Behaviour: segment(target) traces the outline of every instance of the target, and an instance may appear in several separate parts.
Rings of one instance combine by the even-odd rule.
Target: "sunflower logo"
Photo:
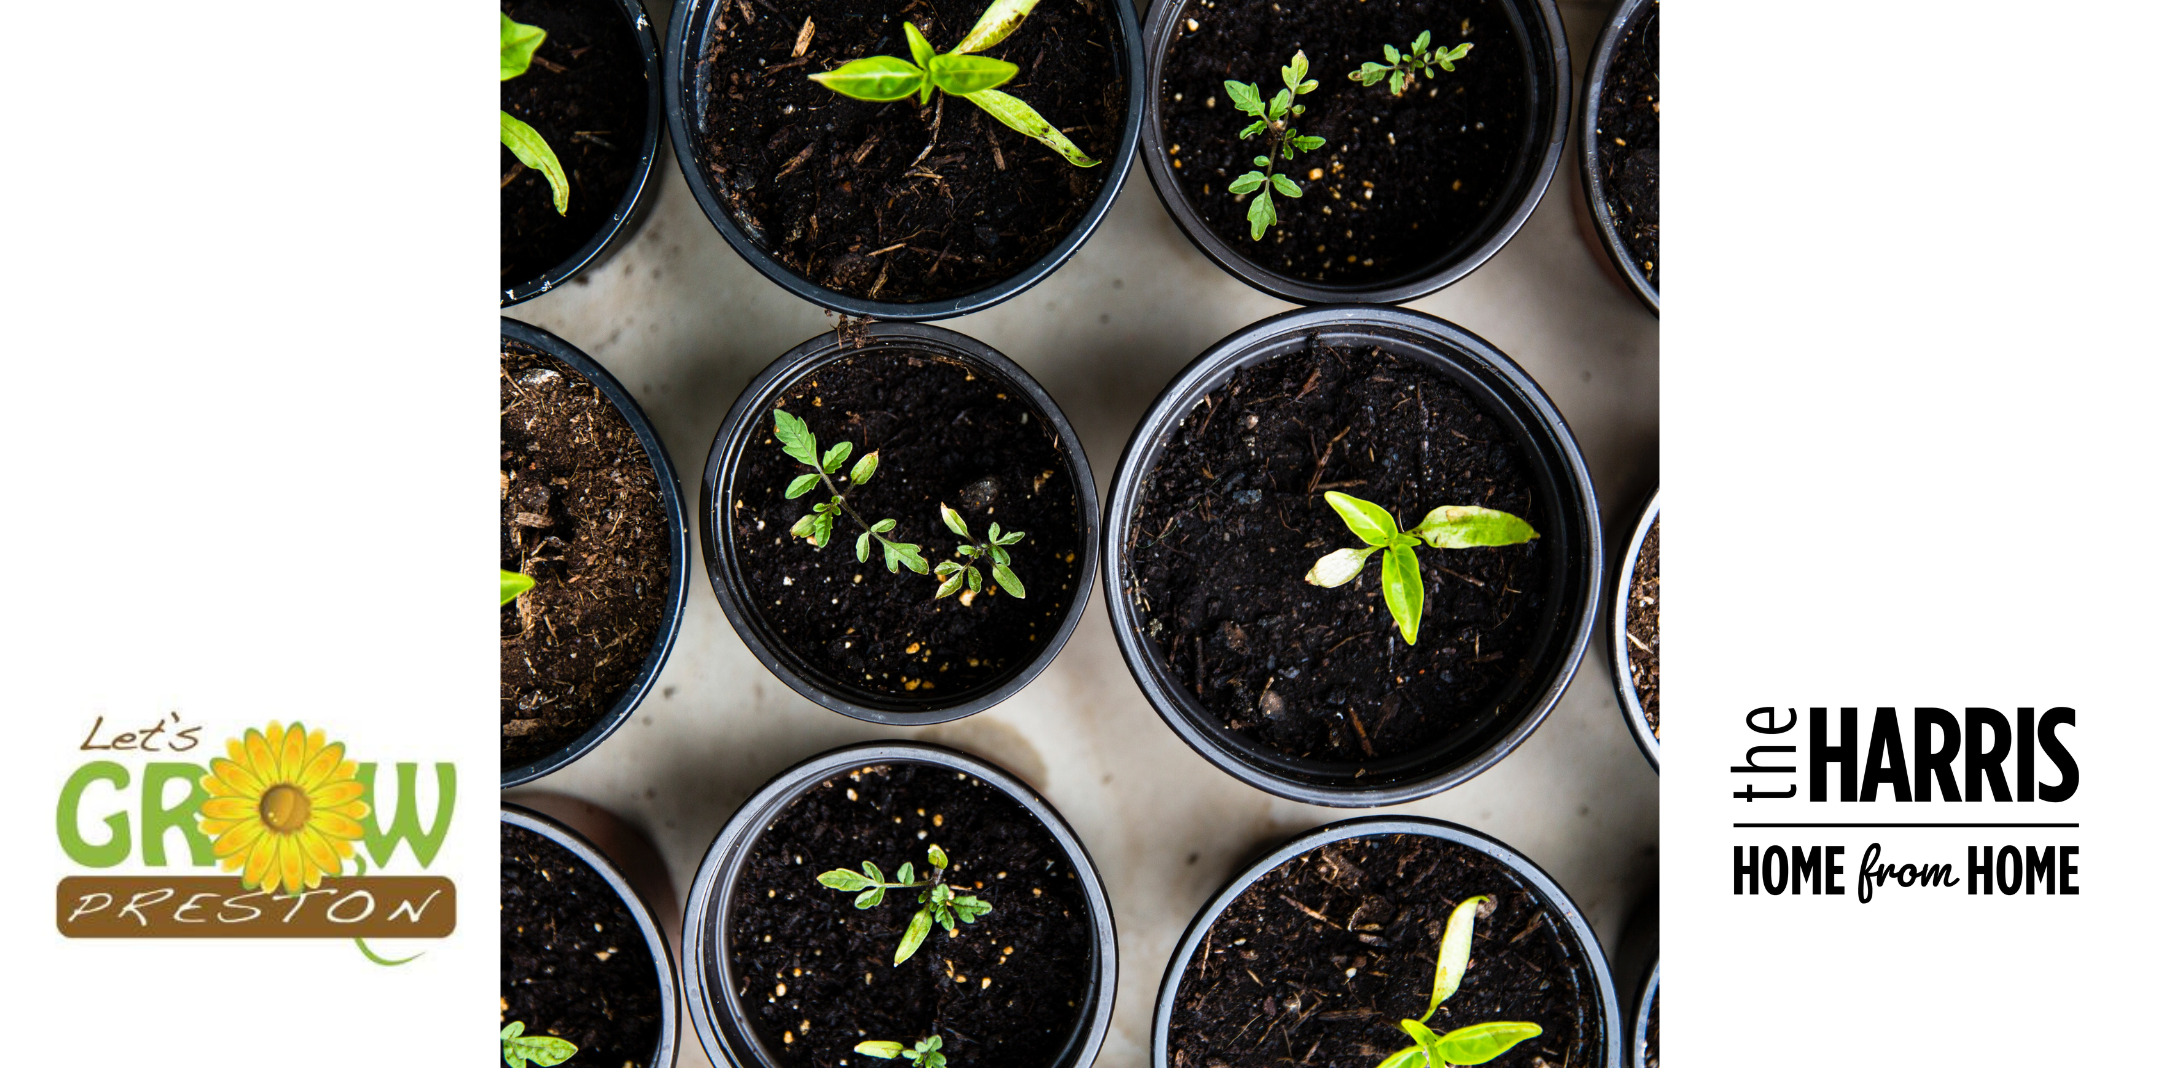
[[[213,851],[226,871],[239,870],[244,887],[271,892],[282,886],[294,895],[342,872],[344,861],[355,857],[352,842],[362,837],[359,821],[369,814],[355,762],[345,759],[343,743],[327,743],[324,733],[272,722],[266,732],[250,728],[241,739],[228,740],[226,757],[213,759],[200,784],[208,797],[200,808],[199,829],[214,841]]]

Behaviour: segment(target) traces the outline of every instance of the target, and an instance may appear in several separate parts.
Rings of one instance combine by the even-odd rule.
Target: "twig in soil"
[[[1343,929],[1339,925],[1329,919],[1323,914],[1301,903],[1294,898],[1286,894],[1281,894],[1280,898],[1293,907],[1310,917],[1330,927],[1337,929]]]
[[[1307,487],[1308,495],[1314,491],[1337,443],[1346,436],[1354,425],[1349,425],[1332,437],[1326,447],[1318,453],[1315,467]]]
[[[804,56],[812,41],[816,28],[813,18],[806,17],[790,56],[800,58]]]
[[[783,178],[804,164],[817,148],[817,141],[808,144],[784,165],[780,171],[776,174],[775,179]]]

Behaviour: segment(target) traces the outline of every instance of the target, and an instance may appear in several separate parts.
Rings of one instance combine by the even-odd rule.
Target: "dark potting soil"
[[[763,406],[757,435],[743,453],[733,488],[733,538],[759,618],[799,656],[842,685],[918,702],[967,693],[1025,665],[1047,645],[1080,588],[1078,498],[1055,432],[1019,393],[995,377],[957,360],[898,349],[872,349],[821,367]],[[1014,598],[992,584],[983,561],[985,590],[963,602],[964,593],[934,601],[938,579],[886,568],[880,545],[872,544],[869,562],[858,562],[854,548],[861,528],[843,515],[823,550],[789,534],[793,523],[830,494],[822,488],[790,501],[784,489],[807,468],[785,454],[773,434],[772,409],[781,407],[805,421],[823,449],[850,440],[857,457],[877,450],[881,463],[870,482],[848,498],[865,520],[897,519],[891,538],[920,545],[931,566],[952,558],[961,540],[940,520],[940,503],[954,507],[977,539],[994,523],[1026,536],[1009,550],[1026,598]]]
[[[1654,990],[1650,1002],[1646,1036],[1643,1051],[1643,1067],[1654,1068],[1660,1067],[1658,1058],[1659,1048],[1659,995]]]
[[[1511,512],[1546,530],[1524,455],[1504,428],[1461,388],[1425,367],[1376,349],[1314,348],[1244,368],[1182,421],[1147,480],[1127,544],[1143,630],[1169,666],[1221,724],[1285,753],[1322,761],[1364,761],[1410,752],[1434,744],[1471,719],[1524,668],[1545,605],[1546,544],[1451,550],[1417,548],[1427,598],[1416,646],[1405,645],[1381,594],[1379,559],[1371,559],[1353,582],[1332,589],[1308,585],[1303,576],[1320,557],[1339,547],[1361,546],[1323,496],[1334,489],[1383,505],[1405,526],[1440,505],[1474,505]]]
[[[501,1023],[523,1021],[526,1035],[551,1035],[569,1041],[579,1049],[565,1066],[598,1068],[649,1067],[662,1034],[661,997],[654,959],[632,914],[608,883],[574,854],[540,834],[504,822],[501,828]]]
[[[507,147],[501,150],[500,256],[504,289],[535,279],[572,256],[606,226],[632,181],[645,139],[647,87],[642,49],[615,0],[503,0],[501,10],[517,22],[541,27],[548,35],[525,73],[500,84],[501,108],[534,128],[555,152],[571,185],[567,216],[556,213],[549,183],[538,171],[526,168]]]
[[[706,106],[694,153],[718,196],[757,247],[817,284],[854,297],[895,303],[955,298],[1009,276],[1043,256],[1077,224],[1107,180],[1123,126],[1127,91],[1115,49],[1120,37],[1111,8],[1097,0],[1064,0],[1039,6],[1007,40],[981,54],[1016,63],[1021,72],[999,89],[1022,99],[1102,165],[1077,168],[1043,145],[999,123],[970,102],[936,92],[930,101],[864,102],[841,96],[806,78],[868,55],[910,56],[902,24],[912,20],[936,48],[949,49],[976,23],[988,0],[758,0],[722,0],[715,8],[697,75]]]
[[[1644,713],[1654,734],[1660,734],[1658,648],[1661,622],[1658,604],[1659,575],[1659,522],[1653,521],[1646,535],[1630,582],[1625,631],[1628,637],[1628,661],[1631,680]]]
[[[535,760],[566,744],[600,718],[634,680],[656,640],[664,614],[671,558],[667,521],[652,465],[633,429],[600,390],[573,369],[507,340],[501,346],[502,568],[534,576],[536,586],[502,609],[501,688],[502,758],[506,768]]]
[[[1528,58],[1501,0],[1420,0],[1289,5],[1259,0],[1194,0],[1177,21],[1159,89],[1166,149],[1188,200],[1216,236],[1263,267],[1305,281],[1355,284],[1407,276],[1435,263],[1495,214],[1529,126]],[[1292,123],[1301,134],[1325,137],[1325,146],[1288,162],[1287,175],[1305,190],[1301,198],[1274,198],[1281,221],[1258,241],[1250,239],[1246,196],[1229,194],[1228,185],[1268,152],[1263,136],[1236,138],[1251,118],[1236,109],[1224,88],[1225,79],[1256,84],[1265,100],[1282,88],[1280,69],[1302,48],[1319,88],[1297,99],[1308,111]],[[1401,98],[1391,97],[1385,83],[1367,88],[1347,78],[1365,62],[1384,62],[1383,45],[1405,49],[1427,29],[1436,48],[1471,41],[1473,48],[1452,73],[1415,77]]]
[[[1083,890],[1055,837],[1012,799],[978,779],[941,767],[894,765],[858,769],[816,785],[777,815],[747,859],[736,889],[728,932],[739,998],[758,1026],[760,1040],[783,1066],[870,1066],[882,1063],[851,1051],[863,1040],[915,1041],[936,1034],[951,1066],[1047,1066],[1067,1043],[1086,1003],[1093,933]],[[944,879],[990,903],[992,910],[951,934],[936,926],[918,952],[896,967],[891,961],[921,890],[893,889],[877,907],[856,909],[852,895],[819,885],[818,873],[871,861],[891,880],[905,861],[926,879],[929,844],[940,844],[952,861]]]
[[[1612,56],[1597,114],[1600,159],[1608,206],[1624,246],[1653,289],[1658,287],[1659,273],[1657,265],[1659,205],[1658,179],[1659,113],[1658,3],[1654,0],[1641,9]]]
[[[1436,1032],[1501,1020],[1536,1022],[1544,1031],[1491,1062],[1492,1067],[1597,1066],[1597,1005],[1583,957],[1540,895],[1498,861],[1459,845],[1427,836],[1396,835],[1338,841],[1298,857],[1264,876],[1232,903],[1210,929],[1183,974],[1173,1008],[1169,1044],[1173,1066],[1371,1066],[1412,1043],[1397,1021],[1422,1017],[1429,1002],[1442,930],[1456,903],[1481,894],[1496,898],[1497,908],[1477,923],[1470,964],[1457,990],[1428,1024]]]

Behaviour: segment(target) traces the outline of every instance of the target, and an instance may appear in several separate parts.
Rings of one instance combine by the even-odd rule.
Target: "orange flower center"
[[[299,832],[308,822],[311,810],[311,802],[307,794],[297,787],[289,784],[279,784],[268,789],[260,801],[259,812],[263,824],[272,831],[283,834]]]

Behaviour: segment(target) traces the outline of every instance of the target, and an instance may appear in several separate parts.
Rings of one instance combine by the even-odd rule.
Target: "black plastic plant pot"
[[[1654,489],[1634,519],[1624,546],[1619,546],[1605,604],[1605,629],[1615,695],[1635,742],[1654,771],[1660,767],[1660,734],[1648,713],[1635,679],[1635,653],[1645,652],[1654,659],[1659,642],[1655,637],[1645,642],[1646,650],[1631,645],[1628,616],[1636,610],[1633,585],[1646,541],[1659,519],[1659,493]],[[1660,616],[1661,610],[1647,611],[1653,624]],[[1649,598],[1655,604],[1655,582]]]
[[[1049,666],[1080,623],[1095,572],[1098,505],[1092,474],[1079,441],[1053,399],[1013,361],[971,337],[935,326],[889,322],[831,332],[804,342],[775,360],[740,395],[717,433],[705,464],[700,507],[706,568],[721,607],[751,652],[790,688],[828,709],[877,724],[939,724],[983,711],[1019,691]],[[822,453],[846,439],[860,457],[876,450],[882,463],[858,500],[869,520],[899,518],[891,538],[920,545],[927,563],[940,564],[963,542],[939,520],[939,503],[955,506],[978,539],[993,521],[1028,536],[1010,555],[1028,595],[932,599],[939,579],[889,569],[876,546],[859,562],[857,525],[842,516],[823,550],[790,535],[791,525],[830,493],[822,488],[789,500],[781,489],[804,470],[774,440],[775,407],[782,399],[811,426]],[[874,371],[883,382],[843,408],[834,381]],[[1025,445],[1034,465],[1021,477],[991,451],[1005,445]],[[793,622],[813,611],[829,613],[829,627]],[[802,560],[790,576],[778,568],[788,559]],[[973,501],[982,490],[1001,491],[989,502]],[[918,394],[922,397],[897,405],[891,396]],[[977,466],[995,470],[976,481]]]
[[[536,758],[503,763],[501,786],[505,789],[539,779],[576,761],[614,733],[645,698],[667,659],[679,632],[689,581],[687,511],[677,478],[662,442],[631,393],[602,366],[574,345],[542,329],[502,316],[500,333],[504,343],[517,343],[576,371],[602,393],[634,432],[653,471],[663,513],[669,552],[664,601],[655,638],[634,676],[609,707],[576,736]]]
[[[1196,357],[1156,398],[1131,437],[1113,480],[1104,525],[1103,571],[1111,625],[1124,659],[1150,704],[1185,742],[1222,770],[1274,795],[1327,806],[1374,807],[1409,801],[1461,784],[1499,761],[1531,734],[1562,696],[1591,638],[1602,564],[1597,503],[1584,458],[1560,413],[1528,374],[1494,346],[1456,325],[1422,313],[1387,307],[1345,306],[1304,309],[1272,317],[1235,332]],[[1246,730],[1258,716],[1287,709],[1277,687],[1308,693],[1282,680],[1316,680],[1351,635],[1380,634],[1390,650],[1405,646],[1385,607],[1372,608],[1371,625],[1335,627],[1342,644],[1312,650],[1306,669],[1256,643],[1266,624],[1297,615],[1306,571],[1317,557],[1353,539],[1317,488],[1340,433],[1312,433],[1310,459],[1252,465],[1209,459],[1223,489],[1179,534],[1187,544],[1223,544],[1206,550],[1272,573],[1279,563],[1288,594],[1276,611],[1242,627],[1216,609],[1248,602],[1230,592],[1180,584],[1176,612],[1141,609],[1150,553],[1180,522],[1175,517],[1154,536],[1139,527],[1162,484],[1156,470],[1185,441],[1188,418],[1225,402],[1217,396],[1259,366],[1310,357],[1311,381],[1228,411],[1219,420],[1260,436],[1267,402],[1317,390],[1326,358],[1370,353],[1376,349],[1480,411],[1491,442],[1512,447],[1512,466],[1539,535],[1534,560],[1511,588],[1540,595],[1536,611],[1509,627],[1508,675],[1474,673],[1486,690],[1475,700],[1456,697],[1429,738],[1397,735],[1378,745],[1366,736],[1393,715],[1394,704],[1353,717],[1337,699],[1330,710],[1315,702],[1294,722],[1324,725],[1328,737],[1358,740],[1321,752],[1257,738]],[[1293,550],[1259,556],[1222,516],[1242,503],[1261,515],[1261,538],[1276,519],[1309,522]],[[1184,656],[1220,677],[1231,659],[1255,669],[1238,687],[1197,690],[1179,671]],[[1439,559],[1460,554],[1418,548],[1428,593],[1458,578]],[[1219,691],[1258,701],[1256,707],[1219,714],[1202,697]],[[1457,443],[1458,432],[1426,427],[1418,438],[1427,446]],[[1346,589],[1379,580],[1377,558]],[[1430,508],[1393,507],[1406,526]],[[1347,488],[1349,494],[1383,497],[1377,483]],[[1362,462],[1388,446],[1342,450]],[[1206,613],[1187,629],[1181,613],[1204,604]],[[1426,601],[1427,642],[1433,636],[1434,600]],[[1400,685],[1428,669],[1395,671]],[[1454,646],[1434,642],[1454,665]],[[1186,635],[1181,643],[1157,640],[1174,632]],[[1462,660],[1479,646],[1464,639]]]
[[[1432,1025],[1435,1031],[1496,1020],[1541,1022],[1530,1014],[1482,1015],[1489,1001],[1505,998],[1514,1009],[1538,994],[1547,1019],[1562,1019],[1572,1036],[1556,1023],[1494,1066],[1621,1067],[1624,1029],[1613,977],[1595,933],[1564,889],[1530,859],[1494,837],[1454,823],[1411,816],[1373,816],[1342,821],[1305,832],[1260,856],[1219,888],[1188,926],[1170,960],[1154,1009],[1150,1045],[1153,1068],[1200,1066],[1377,1065],[1379,1054],[1414,1045],[1395,1022],[1424,1012],[1433,981],[1440,931],[1455,903],[1481,893],[1497,900],[1491,913],[1480,917],[1467,976]],[[1229,1046],[1208,1037],[1212,1012],[1233,1008],[1259,1019],[1246,1037],[1231,1019]],[[1266,890],[1264,904],[1239,903],[1258,884]],[[1179,1000],[1189,983],[1205,1011]],[[1519,956],[1502,955],[1527,940],[1530,946]]]
[[[637,156],[620,195],[590,235],[560,260],[535,272],[505,273],[500,306],[507,307],[538,297],[603,263],[633,238],[650,211],[660,189],[653,172],[667,145],[662,106],[662,53],[653,27],[641,0],[598,0],[603,4],[618,9],[642,59],[643,135],[635,145]],[[572,133],[571,138],[599,139],[613,153],[614,147],[603,133]],[[540,197],[545,198],[546,186],[542,183]],[[546,58],[544,42],[540,56]]]
[[[571,1065],[605,1067],[627,1064],[666,1069],[675,1064],[679,1040],[678,1021],[682,999],[671,947],[647,899],[639,894],[615,863],[584,837],[549,816],[505,802],[499,812],[508,841],[510,829],[522,830],[551,844],[549,851],[559,848],[566,861],[594,876],[627,913],[632,928],[596,926],[596,933],[606,935],[608,960],[620,956],[626,942],[641,943],[648,955],[658,994],[657,1010],[649,1024],[657,1030],[648,1059],[631,1062],[596,1060],[597,1047],[583,1044]],[[607,907],[580,893],[577,880],[558,881],[534,872],[526,877],[539,877],[551,895],[531,897],[534,905],[553,904],[566,913],[576,904],[578,912]],[[538,988],[532,992],[538,999],[560,1002],[599,990],[583,982],[575,986]],[[588,961],[582,955],[572,958],[568,953],[552,957],[544,970],[575,983],[571,966]],[[507,978],[510,958],[523,938],[522,928],[506,922],[502,929]],[[506,1015],[504,1021],[525,1021],[528,1035],[548,1034],[547,1021],[541,1017]],[[570,1008],[566,1011],[591,1023],[596,1015],[614,1020],[610,1007],[595,1003],[589,1009]],[[594,967],[592,977],[615,977],[616,968]],[[575,929],[580,940],[589,944],[582,921]],[[511,987],[505,985],[503,997],[511,998]],[[538,934],[554,929],[532,928]]]
[[[914,1042],[934,1032],[859,1032],[876,983],[902,987],[910,974],[936,981],[940,1018],[1015,1008],[1002,997],[1002,979],[1047,974],[1073,977],[1070,1020],[1028,1038],[1000,1034],[993,1047],[986,1025],[969,1036],[940,1032],[949,1064],[1086,1067],[1094,1061],[1108,1035],[1117,978],[1116,934],[1106,891],[1080,839],[1049,804],[1023,781],[973,755],[925,744],[876,741],[833,750],[793,766],[754,793],[719,832],[692,881],[683,926],[684,986],[694,1028],[710,1060],[743,1068],[805,1063],[791,1055],[832,1055],[827,1064],[875,1064],[849,1052],[858,1038]],[[930,874],[923,850],[933,843],[949,852],[954,880],[970,880],[992,910],[950,934],[935,927],[919,952],[895,966],[891,949],[918,902],[913,889],[895,889],[872,909],[817,882],[820,840],[835,840],[858,861],[873,857],[890,881],[903,858]],[[738,921],[756,918],[756,903],[775,898],[786,906],[787,932],[809,939],[873,941],[859,956],[817,955],[816,963],[765,970],[772,958],[745,955],[735,936]],[[1028,836],[1051,857],[993,873],[981,857],[993,837]],[[887,807],[878,780],[900,786],[942,782],[971,795],[923,797],[920,789]],[[1058,925],[1062,962],[1028,958],[1045,940],[1039,927]],[[802,827],[799,812],[827,815],[827,806],[865,818],[851,827],[843,816],[819,816],[817,828]],[[899,833],[889,855],[879,855],[880,829]],[[841,1035],[824,1049],[815,1041],[828,1026]],[[964,820],[983,823],[984,808],[1000,822],[969,830]],[[864,929],[878,917],[890,922],[890,932]],[[844,1017],[843,1027],[826,1024],[826,1008]],[[855,867],[846,855],[834,855],[833,866]],[[759,934],[753,947],[772,946],[772,936]],[[903,821],[883,826],[887,811]],[[980,942],[979,955],[960,950]]]
[[[1474,271],[1512,239],[1543,197],[1560,163],[1572,109],[1571,70],[1564,29],[1554,0],[1500,0],[1497,13],[1507,29],[1495,41],[1493,25],[1472,33],[1477,51],[1459,65],[1460,73],[1505,57],[1522,68],[1490,116],[1471,116],[1453,132],[1434,130],[1433,138],[1478,139],[1488,118],[1514,135],[1466,180],[1451,165],[1424,178],[1403,176],[1407,169],[1457,160],[1461,151],[1392,159],[1397,142],[1387,131],[1387,151],[1363,128],[1367,102],[1343,99],[1341,119],[1323,116],[1329,94],[1354,93],[1388,103],[1388,86],[1360,86],[1347,79],[1359,59],[1380,62],[1383,43],[1406,48],[1421,28],[1431,30],[1442,48],[1456,42],[1454,25],[1422,26],[1404,11],[1394,41],[1375,25],[1369,43],[1360,34],[1350,56],[1314,55],[1309,77],[1321,85],[1301,133],[1329,139],[1329,144],[1279,164],[1304,191],[1299,198],[1273,197],[1283,224],[1299,215],[1324,217],[1328,231],[1301,238],[1317,249],[1293,257],[1322,263],[1305,272],[1261,264],[1256,254],[1288,241],[1281,223],[1259,242],[1249,242],[1246,197],[1229,204],[1225,187],[1269,151],[1264,138],[1236,139],[1248,117],[1232,107],[1222,86],[1227,77],[1255,85],[1264,101],[1284,88],[1279,70],[1307,41],[1289,32],[1279,41],[1208,41],[1211,57],[1233,57],[1188,77],[1171,67],[1177,46],[1228,25],[1241,6],[1252,6],[1269,27],[1289,18],[1327,27],[1339,13],[1324,5],[1259,10],[1257,0],[1239,6],[1158,0],[1146,21],[1142,47],[1146,90],[1140,154],[1157,194],[1182,232],[1214,263],[1254,288],[1297,303],[1401,303],[1444,288]],[[1440,235],[1431,252],[1413,249],[1388,255],[1390,264],[1357,270],[1350,234],[1362,225],[1383,236]],[[1433,200],[1370,225],[1375,181],[1404,189],[1388,198]],[[1335,157],[1356,138],[1373,140],[1375,176],[1352,176]],[[1182,135],[1165,112],[1205,95],[1209,127]],[[1395,8],[1345,1],[1342,14],[1368,20],[1394,18]],[[1465,195],[1459,203],[1430,194],[1443,189]],[[1217,176],[1205,155],[1222,156],[1223,175]],[[1220,127],[1221,146],[1205,149],[1197,140],[1212,139]],[[1448,93],[1436,80],[1421,80],[1421,89]]]
[[[1628,1065],[1632,1068],[1659,1068],[1658,1020],[1659,964],[1653,961],[1635,995],[1631,1018],[1631,1036]]]
[[[1654,315],[1660,312],[1659,287],[1651,281],[1643,263],[1632,254],[1623,231],[1625,211],[1616,213],[1616,203],[1622,196],[1617,183],[1624,180],[1633,193],[1650,201],[1651,227],[1655,229],[1657,150],[1653,127],[1649,146],[1627,144],[1625,134],[1601,132],[1599,115],[1616,83],[1616,64],[1625,43],[1635,52],[1627,58],[1631,67],[1640,65],[1641,42],[1629,36],[1634,33],[1656,33],[1659,8],[1658,0],[1620,0],[1602,29],[1591,56],[1584,85],[1577,134],[1582,190],[1598,241],[1619,277]],[[1648,53],[1649,76],[1655,81],[1656,55],[1654,43]],[[1642,190],[1646,171],[1648,192]]]
[[[828,122],[803,149],[759,146],[753,152],[767,165],[729,173],[711,149],[730,136],[709,119],[709,110],[730,93],[737,77],[748,87],[773,87],[774,70],[798,79],[868,54],[909,55],[899,27],[903,17],[924,22],[926,9],[887,2],[853,10],[841,23],[790,21],[774,13],[746,26],[728,0],[678,0],[669,26],[664,77],[667,120],[689,188],[710,222],[738,255],[787,292],[830,311],[883,320],[940,320],[970,314],[1007,300],[1045,279],[1076,252],[1110,211],[1138,149],[1141,111],[1139,25],[1131,0],[1111,0],[1077,9],[1105,23],[1082,37],[1106,44],[1108,68],[1123,85],[1105,92],[1112,102],[1123,101],[1123,116],[1103,144],[1083,147],[1101,162],[1083,171],[1102,174],[1101,185],[1083,210],[1046,251],[1002,277],[911,297],[896,277],[889,292],[884,269],[859,288],[830,276],[824,284],[784,260],[780,248],[796,238],[747,213],[748,200],[759,185],[774,186],[818,152],[861,166],[866,157],[875,166],[893,147],[819,145],[837,136]],[[927,147],[918,139],[894,160],[903,182],[946,183],[932,168],[958,129],[967,139],[990,138],[998,143],[998,172],[1017,154],[1040,155],[1066,170],[1073,169],[1046,148],[992,120],[964,101],[944,102]],[[720,63],[727,40],[763,30],[767,19],[788,23],[770,58],[758,56],[755,67],[727,68]],[[1017,93],[1025,100],[1032,75],[1020,44],[1049,11],[1047,6],[1016,31],[1002,54],[1022,64]],[[934,45],[948,48],[988,3],[983,2],[930,28]],[[852,53],[831,52],[826,42],[855,42],[882,17],[886,20],[877,44],[833,45]],[[1006,242],[1028,242],[1041,233],[977,223]],[[907,244],[904,235],[873,251],[848,252],[848,258],[875,259]],[[849,203],[886,197],[877,191],[842,191]],[[804,106],[818,111],[831,107],[819,100]],[[916,108],[905,100],[885,108]],[[811,213],[808,229],[820,228]]]

